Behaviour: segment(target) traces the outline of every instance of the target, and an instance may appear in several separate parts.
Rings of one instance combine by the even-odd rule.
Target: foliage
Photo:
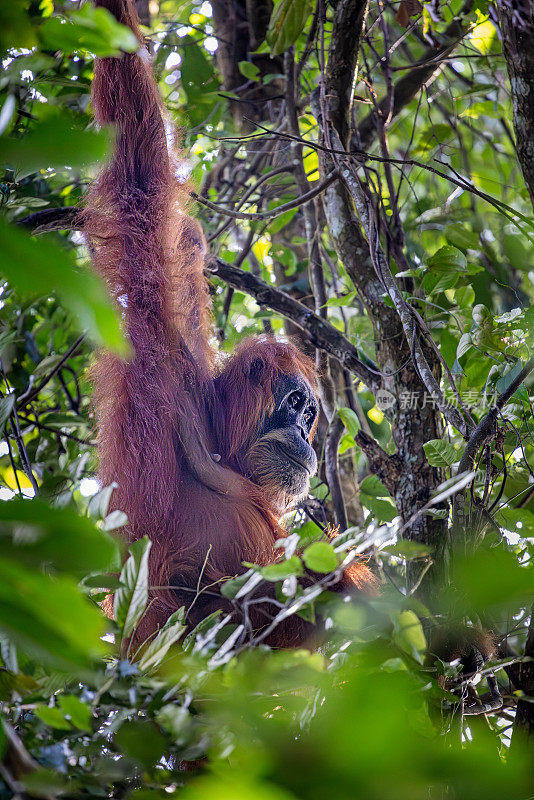
[[[113,487],[98,487],[88,369],[94,344],[127,353],[119,316],[89,268],[82,238],[72,225],[33,237],[34,215],[76,208],[109,147],[109,131],[95,131],[88,104],[93,59],[136,49],[130,33],[100,9],[63,2],[17,2],[0,9],[0,81],[1,241],[0,420],[0,578],[2,795],[157,798],[175,794],[188,798],[381,798],[397,797],[526,798],[532,794],[529,756],[514,721],[516,705],[527,694],[517,682],[530,616],[534,530],[532,390],[528,380],[518,385],[464,475],[455,476],[467,443],[425,385],[402,384],[414,352],[399,334],[389,352],[382,322],[395,312],[393,299],[379,283],[379,316],[359,282],[370,256],[360,253],[356,272],[338,252],[337,231],[322,195],[304,207],[297,198],[324,179],[322,128],[312,89],[323,84],[335,17],[327,3],[325,25],[310,2],[278,0],[255,49],[236,50],[236,64],[214,59],[218,35],[208,2],[163,0],[150,28],[157,74],[172,120],[183,129],[197,192],[213,206],[199,211],[214,254],[300,300],[337,330],[385,377],[382,397],[331,359],[336,414],[345,427],[337,447],[349,529],[326,540],[320,527],[333,521],[333,502],[324,469],[326,418],[321,422],[317,446],[322,465],[308,502],[294,512],[276,565],[250,566],[221,590],[243,608],[262,580],[277,585],[278,614],[296,613],[325,625],[325,643],[320,651],[271,652],[249,631],[217,616],[188,634],[179,612],[141,652],[133,652],[130,637],[146,606],[148,542],[134,544],[121,572],[123,513],[107,511]],[[446,401],[475,426],[514,382],[531,355],[534,234],[531,206],[512,143],[510,99],[498,31],[481,2],[461,8],[456,1],[431,12],[425,7],[408,32],[389,7],[371,7],[361,42],[352,121],[365,139],[366,159],[355,162],[402,298],[423,319],[425,355],[431,361],[433,341],[443,361],[432,364]],[[456,664],[423,655],[431,630],[444,621],[462,619],[495,630],[501,648],[493,664],[506,705],[496,716],[463,717],[458,697],[467,685]],[[264,331],[300,334],[291,321],[257,304],[249,294],[213,279],[214,322],[222,350],[229,351],[248,334]],[[367,115],[401,77],[416,79],[428,44],[442,67],[386,120],[387,136],[365,130]],[[335,574],[357,554],[364,554],[383,584],[380,598],[347,604],[327,591]],[[294,52],[297,65],[297,114],[302,151],[288,137],[285,75]],[[309,275],[310,230],[304,212],[314,206],[326,298]],[[453,18],[466,24],[452,57],[438,49]],[[468,538],[453,526],[454,497],[466,500]],[[383,449],[381,481],[365,443],[370,438]],[[97,604],[115,590],[115,623],[105,618]],[[263,220],[229,218],[227,210],[267,214]],[[271,219],[268,212],[294,200],[294,207]],[[477,689],[487,695],[488,666]],[[294,162],[302,157],[305,187]],[[297,581],[314,572],[306,589]],[[435,572],[431,591],[420,591]]]
[[[252,798],[322,798],[329,790],[337,797],[438,797],[451,789],[463,798],[494,797],[526,797],[529,775],[520,744],[513,746],[507,769],[499,756],[501,730],[475,718],[470,726],[476,742],[466,747],[448,745],[439,731],[439,709],[458,708],[458,699],[441,689],[436,671],[423,664],[425,638],[411,599],[387,593],[378,601],[353,607],[325,594],[300,605],[300,611],[320,611],[334,632],[323,652],[273,652],[265,647],[235,647],[235,625],[208,620],[184,638],[183,614],[177,613],[138,656],[130,645],[128,616],[106,624],[115,641],[101,642],[103,618],[90,606],[96,595],[89,578],[76,590],[77,567],[66,553],[62,537],[48,537],[38,516],[27,528],[26,540],[21,541],[6,528],[2,533],[11,545],[12,575],[44,555],[54,563],[58,572],[71,578],[69,597],[63,595],[57,576],[29,572],[27,591],[34,593],[36,612],[48,594],[62,603],[62,612],[49,620],[49,627],[34,626],[40,660],[34,660],[24,642],[20,650],[4,638],[1,689],[9,736],[14,737],[12,724],[34,759],[31,770],[18,779],[30,796],[66,795],[72,797],[124,796],[149,799],[176,793],[188,798],[243,795]],[[65,527],[82,552],[84,568],[102,569],[102,561],[91,561],[93,543],[104,548],[105,536],[82,518],[58,510],[45,512],[46,521]],[[146,586],[148,539],[137,543],[120,576],[121,602],[141,613],[147,596],[127,586]],[[520,585],[513,598],[520,604],[533,579],[512,558],[499,564],[500,576]],[[469,583],[479,588],[481,602],[487,602],[494,560],[481,558],[470,570]],[[56,641],[60,635],[72,649],[83,636],[92,663],[65,663]],[[81,612],[82,604],[101,624],[90,628]],[[25,607],[27,595],[11,595],[14,610]],[[9,770],[13,757],[11,745],[4,740],[6,766]],[[194,767],[207,756],[210,764],[198,777]],[[288,573],[299,574],[290,556]],[[31,627],[22,619],[16,629],[26,631]],[[308,545],[303,556],[318,545]],[[343,553],[344,543],[333,547]]]

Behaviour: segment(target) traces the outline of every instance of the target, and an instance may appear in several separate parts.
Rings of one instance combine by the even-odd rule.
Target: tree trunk
[[[534,0],[521,0],[517,3],[512,0],[497,0],[502,32],[503,50],[507,66],[513,103],[513,116],[516,139],[516,151],[533,206],[534,206],[534,26]]]

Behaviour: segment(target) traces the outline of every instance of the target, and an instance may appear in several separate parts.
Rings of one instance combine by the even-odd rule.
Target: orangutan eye
[[[287,403],[290,408],[297,411],[301,409],[304,404],[305,400],[304,395],[300,392],[294,390],[287,398]]]

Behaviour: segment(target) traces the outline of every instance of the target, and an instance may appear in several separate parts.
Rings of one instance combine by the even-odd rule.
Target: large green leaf
[[[261,573],[266,580],[275,581],[294,575],[302,575],[302,564],[301,559],[297,556],[293,556],[290,558],[262,568]]]
[[[361,503],[372,512],[374,518],[381,523],[392,521],[398,514],[396,507],[390,500],[377,497],[367,494],[362,490],[360,494]]]
[[[22,564],[29,569],[39,570],[44,566],[56,573],[70,574],[80,580],[90,572],[110,570],[116,567],[117,547],[109,535],[96,528],[91,521],[68,509],[52,508],[42,501],[35,499],[30,501],[15,499],[0,503],[0,555]]]
[[[389,498],[390,496],[388,491],[380,479],[375,475],[368,475],[361,483],[360,488],[362,492],[373,497],[382,498]]]
[[[66,718],[76,727],[82,730],[90,730],[91,726],[91,718],[92,716],[90,707],[76,696],[72,694],[61,694],[58,699],[60,707]]]
[[[134,52],[139,46],[137,39],[129,28],[120,24],[108,10],[100,7],[96,8],[90,3],[85,3],[78,11],[67,19],[55,17],[51,17],[45,20],[39,29],[39,38],[44,50],[59,50],[66,54],[70,54],[80,50],[86,50],[100,57],[120,55],[121,51]]]
[[[316,572],[325,573],[331,572],[337,568],[339,564],[339,559],[332,546],[326,542],[314,542],[305,549],[302,556],[304,562],[307,568]]]
[[[100,611],[85,598],[72,578],[58,575],[53,578],[35,571],[0,555],[0,630],[7,635],[19,646],[54,668],[71,671],[75,674],[91,669],[92,658],[103,653],[103,644],[100,639],[105,630],[105,619]]]
[[[180,66],[181,84],[187,98],[187,116],[191,125],[197,125],[203,122],[213,111],[214,101],[218,100],[215,94],[218,88],[219,84],[213,65],[208,58],[203,48],[189,35],[180,39],[182,62]]]
[[[353,438],[355,438],[361,427],[359,420],[355,412],[351,409],[347,407],[342,408],[338,409],[338,414],[343,423]]]
[[[289,48],[296,40],[303,30],[311,10],[310,0],[278,0],[272,13],[266,38],[273,55],[279,55]]]
[[[30,24],[30,20],[25,8],[26,4],[17,0],[12,1],[14,2],[0,3],[0,52],[4,52],[9,48],[17,48],[19,47],[30,48],[34,45],[36,40],[34,27]]]
[[[66,167],[83,167],[103,159],[108,151],[109,143],[109,132],[105,130],[87,130],[85,119],[66,110],[60,110],[54,107],[45,106],[39,109],[39,120],[35,125],[22,139],[5,136],[0,139],[0,164],[14,170],[16,176],[19,181],[35,172],[51,167],[59,169]]]
[[[185,612],[182,607],[178,611],[171,615],[165,624],[160,630],[155,638],[144,651],[139,661],[139,669],[146,670],[158,665],[166,655],[170,647],[181,638],[186,629],[184,622]]]
[[[423,445],[429,465],[437,467],[445,467],[450,466],[460,459],[460,453],[456,449],[452,443],[439,439],[434,439],[427,442]]]
[[[138,720],[125,721],[115,736],[115,744],[132,759],[141,763],[146,770],[151,771],[159,760],[164,754],[167,744],[165,738],[155,725],[147,720]]]
[[[457,248],[450,245],[447,245],[442,247],[427,260],[428,267],[434,271],[445,272],[451,272],[464,271],[466,268],[466,259],[464,253]]]
[[[0,271],[10,284],[24,295],[35,296],[56,293],[61,301],[72,313],[80,329],[87,330],[96,342],[124,355],[129,351],[122,335],[119,317],[109,301],[104,284],[95,274],[76,265],[73,255],[51,241],[41,238],[37,241],[24,231],[8,224],[0,218],[0,245],[2,256]]]
[[[130,637],[144,612],[148,601],[148,559],[152,541],[146,536],[132,544],[129,549],[130,555],[123,568],[120,578],[122,586],[114,594],[114,610],[115,620],[122,630],[123,637]]]
[[[519,565],[516,556],[502,546],[489,549],[480,549],[474,554],[456,553],[453,559],[455,584],[468,610],[482,612],[520,600],[530,604],[534,597],[534,570],[531,564]]]
[[[394,616],[394,629],[393,638],[396,644],[421,664],[426,650],[426,641],[421,623],[416,614],[410,610],[403,610]]]

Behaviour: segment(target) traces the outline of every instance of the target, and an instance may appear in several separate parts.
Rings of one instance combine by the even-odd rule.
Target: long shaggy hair
[[[106,282],[124,318],[133,354],[127,362],[103,353],[94,368],[94,397],[99,429],[100,478],[104,485],[117,481],[113,504],[128,514],[127,536],[132,541],[148,533],[153,543],[150,560],[151,604],[138,633],[139,640],[156,630],[179,605],[192,606],[188,619],[193,623],[226,602],[217,592],[219,581],[243,571],[242,561],[266,564],[276,559],[275,540],[284,534],[267,493],[248,478],[242,464],[266,415],[272,410],[274,385],[280,374],[300,374],[314,387],[316,382],[313,364],[291,344],[264,337],[249,340],[240,346],[221,371],[216,369],[211,345],[209,297],[203,267],[206,248],[201,228],[187,215],[188,186],[176,178],[181,155],[175,150],[131,0],[97,0],[96,5],[106,8],[133,30],[141,45],[138,53],[96,60],[92,103],[97,123],[115,125],[116,137],[113,158],[96,180],[86,201],[84,227],[91,244],[95,268]],[[270,639],[274,645],[300,644],[309,632],[309,625],[292,617]],[[355,584],[373,583],[369,571],[361,564]],[[265,624],[265,611],[258,610],[256,624]]]

